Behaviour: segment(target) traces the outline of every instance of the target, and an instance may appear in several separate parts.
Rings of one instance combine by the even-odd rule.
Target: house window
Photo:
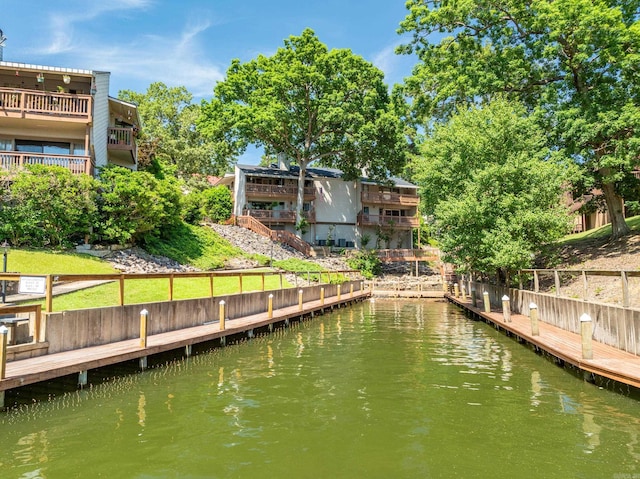
[[[384,216],[393,216],[397,217],[401,216],[401,214],[400,210],[385,210],[384,214],[386,215]]]
[[[367,215],[369,214],[369,206],[364,206],[363,209],[363,213]]]
[[[71,155],[71,147],[70,143],[41,141],[25,140],[16,140],[16,151],[34,153],[52,154],[61,155]]]
[[[12,149],[12,140],[4,139],[0,139],[0,151],[11,151]]]

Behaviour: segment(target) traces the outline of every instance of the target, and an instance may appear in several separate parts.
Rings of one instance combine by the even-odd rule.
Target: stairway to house
[[[269,238],[273,241],[276,241],[287,245],[307,256],[314,256],[314,251],[310,244],[299,238],[290,232],[281,230],[272,230],[255,218],[251,216],[237,216],[235,219],[235,223],[240,226],[261,235]]]

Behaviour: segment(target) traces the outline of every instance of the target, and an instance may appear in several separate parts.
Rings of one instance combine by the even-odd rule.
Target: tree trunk
[[[303,219],[303,214],[304,192],[304,188],[306,173],[306,169],[307,163],[300,161],[299,164],[299,171],[298,186],[296,206],[296,235],[301,238],[302,236],[302,231],[298,227],[301,223]]]
[[[611,239],[618,239],[630,233],[630,229],[626,222],[624,217],[623,200],[616,192],[614,183],[610,182],[603,182],[602,187],[609,216],[611,222],[612,232]]]

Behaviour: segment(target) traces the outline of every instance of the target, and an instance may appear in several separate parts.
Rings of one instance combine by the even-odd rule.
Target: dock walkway
[[[319,300],[304,302],[302,309],[297,305],[273,310],[272,318],[265,312],[240,318],[225,320],[225,329],[221,331],[219,321],[202,325],[148,336],[146,348],[142,347],[139,338],[36,357],[27,359],[8,362],[6,368],[5,379],[0,380],[0,393],[11,389],[90,370],[131,360],[143,358],[156,354],[242,333],[247,333],[252,337],[254,329],[296,318],[318,314],[342,305],[361,300],[370,297],[370,292],[365,290],[325,298],[323,302]]]
[[[501,329],[563,361],[577,368],[585,373],[599,376],[640,389],[640,357],[611,346],[592,341],[593,359],[582,359],[582,349],[581,336],[546,323],[539,321],[539,335],[533,336],[531,332],[531,320],[527,316],[511,313],[511,322],[505,322],[502,311],[494,311],[487,313],[473,305],[468,298],[464,300],[448,294],[446,298],[475,316]]]

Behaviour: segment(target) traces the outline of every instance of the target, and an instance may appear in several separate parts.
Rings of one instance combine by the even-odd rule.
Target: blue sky
[[[387,84],[399,83],[409,74],[416,58],[394,55],[394,48],[403,41],[396,31],[400,22],[407,14],[403,0],[328,0],[303,2],[299,0],[81,0],[0,0],[0,26],[7,38],[4,54],[4,61],[111,71],[111,95],[116,96],[119,90],[126,89],[142,92],[154,81],[161,81],[170,86],[184,85],[198,99],[209,98],[216,82],[222,79],[232,59],[247,61],[261,54],[270,55],[283,45],[283,40],[291,35],[298,35],[309,26],[329,48],[348,48],[373,63],[384,72]]]

